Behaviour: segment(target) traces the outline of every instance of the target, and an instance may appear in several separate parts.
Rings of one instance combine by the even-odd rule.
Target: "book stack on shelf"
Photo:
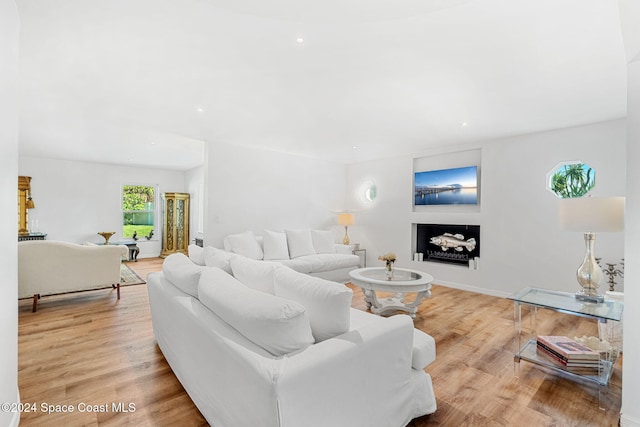
[[[542,353],[558,362],[569,371],[576,373],[587,375],[597,375],[599,371],[600,361],[600,354],[592,349],[565,336],[538,336],[536,341],[538,353]]]

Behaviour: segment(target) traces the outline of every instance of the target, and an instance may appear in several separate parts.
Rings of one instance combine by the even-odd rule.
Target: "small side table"
[[[352,250],[352,254],[357,255],[361,258],[360,268],[366,268],[366,249],[360,248],[358,249],[356,249]],[[361,253],[362,255],[362,256],[360,255]]]
[[[592,303],[576,300],[575,294],[564,292],[528,287],[508,297],[514,304],[515,342],[514,365],[517,377],[521,360],[545,367],[557,372],[567,375],[571,378],[595,383],[598,387],[599,403],[602,409],[603,396],[608,391],[607,386],[621,349],[613,347],[610,351],[600,351],[599,370],[591,374],[583,374],[570,371],[562,364],[544,356],[539,356],[536,343],[537,331],[537,309],[545,309],[570,315],[591,319],[600,323],[618,325],[621,320],[624,307],[623,302],[605,298],[603,303]],[[527,308],[529,312],[529,326],[525,325],[523,319],[523,308]]]
[[[22,241],[41,240],[46,240],[46,238],[47,234],[43,233],[35,232],[33,233],[23,234],[19,234],[18,237],[18,242]]]

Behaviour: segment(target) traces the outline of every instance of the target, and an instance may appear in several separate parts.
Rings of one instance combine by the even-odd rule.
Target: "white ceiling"
[[[470,142],[620,118],[626,116],[626,70],[617,1],[607,0],[168,0],[17,0],[21,21],[21,155],[116,163],[186,170],[203,162],[203,141],[219,141],[347,162],[363,161],[391,155],[418,153],[432,147]]]

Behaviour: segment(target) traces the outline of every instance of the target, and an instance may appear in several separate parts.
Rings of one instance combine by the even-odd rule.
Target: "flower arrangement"
[[[387,270],[392,270],[393,266],[393,264],[396,260],[396,254],[392,252],[390,252],[385,254],[378,257],[378,260],[385,261]]]
[[[396,254],[391,252],[389,253],[387,253],[378,257],[378,259],[382,261],[395,262],[396,260]]]

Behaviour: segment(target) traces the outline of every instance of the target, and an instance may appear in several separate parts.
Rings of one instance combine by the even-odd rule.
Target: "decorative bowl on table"
[[[101,235],[105,240],[105,245],[108,245],[109,243],[109,239],[115,234],[117,234],[114,232],[98,232],[97,234]]]

